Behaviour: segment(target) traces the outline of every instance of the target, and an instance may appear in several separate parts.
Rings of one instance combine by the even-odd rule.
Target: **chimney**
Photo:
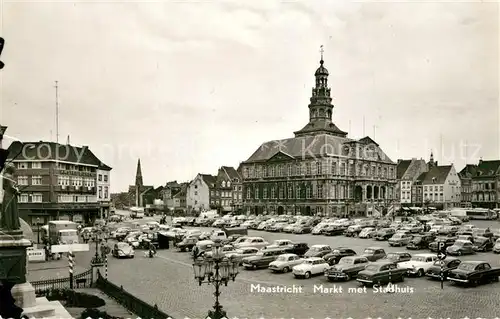
[[[481,165],[483,163],[482,156],[479,160],[479,165]]]
[[[67,138],[67,143],[65,144],[70,145],[70,135],[68,135]]]
[[[402,159],[398,159],[397,162],[397,164],[400,164],[402,161]]]

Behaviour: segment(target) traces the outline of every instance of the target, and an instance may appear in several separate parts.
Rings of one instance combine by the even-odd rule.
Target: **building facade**
[[[321,215],[382,214],[389,206],[395,204],[396,164],[390,160],[377,143],[368,136],[357,140],[346,137],[347,133],[339,129],[332,121],[333,107],[330,88],[328,86],[328,72],[321,58],[320,66],[315,73],[316,82],[309,103],[309,123],[302,129],[296,132],[294,138],[263,143],[241,166],[242,170],[244,206],[248,212],[259,214],[266,212],[281,214],[285,213],[311,215]]]
[[[18,200],[20,217],[24,219],[29,225],[44,224],[51,220],[70,220],[81,223],[90,224],[99,217],[101,205],[96,195],[97,174],[98,170],[111,170],[108,166],[104,164],[92,153],[88,147],[79,147],[49,142],[37,142],[29,143],[13,142],[9,148],[9,158],[16,166],[16,177],[20,192]]]
[[[461,200],[461,182],[458,174],[453,165],[440,166],[432,160],[429,163],[429,170],[419,176],[416,187],[421,188],[423,201],[421,205],[433,207],[440,209],[447,209],[460,206]]]
[[[216,186],[216,177],[208,174],[198,174],[189,184],[186,195],[186,203],[188,212],[195,211],[199,212],[210,209],[212,205],[217,205],[217,199],[215,198]]]
[[[107,166],[103,165],[97,169],[96,192],[96,194],[100,207],[99,215],[101,219],[106,219],[109,215],[111,207],[110,187],[111,181],[111,168]]]
[[[487,161],[480,160],[478,166],[476,175],[472,180],[473,195],[472,198],[472,205],[476,207],[489,208],[491,209],[500,207],[500,161],[497,160]]]
[[[418,159],[414,158],[410,160],[398,160],[397,167],[397,176],[398,182],[397,187],[399,203],[403,206],[421,206],[422,202],[421,198],[422,194],[418,192],[419,188],[415,186],[415,183],[421,174],[428,171],[428,164],[422,159]],[[431,153],[431,158],[433,156]]]
[[[221,212],[235,212],[238,207],[238,200],[237,202],[238,188],[241,193],[241,178],[238,172],[232,167],[226,166],[222,166],[218,171],[216,184],[217,188],[216,192],[219,194],[220,207],[219,208]]]
[[[473,177],[477,175],[477,165],[467,164],[459,173],[459,177],[461,181],[461,207],[471,207],[473,199],[473,185],[472,181]]]

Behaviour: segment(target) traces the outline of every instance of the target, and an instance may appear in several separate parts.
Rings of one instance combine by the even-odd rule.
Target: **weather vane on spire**
[[[322,62],[323,60],[324,47],[322,44],[320,47],[321,59]]]

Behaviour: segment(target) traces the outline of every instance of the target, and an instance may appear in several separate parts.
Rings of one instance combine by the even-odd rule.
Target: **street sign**
[[[87,244],[70,244],[68,245],[53,245],[50,247],[51,253],[63,253],[70,252],[89,251],[89,245]]]
[[[446,254],[440,251],[441,252],[438,252],[437,256],[439,260],[444,260],[446,258]]]

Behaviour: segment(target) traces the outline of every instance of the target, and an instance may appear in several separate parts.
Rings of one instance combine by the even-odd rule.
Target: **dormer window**
[[[226,182],[224,181],[222,181],[222,187],[226,187]]]
[[[227,187],[230,187],[231,184],[229,180],[227,183]]]

